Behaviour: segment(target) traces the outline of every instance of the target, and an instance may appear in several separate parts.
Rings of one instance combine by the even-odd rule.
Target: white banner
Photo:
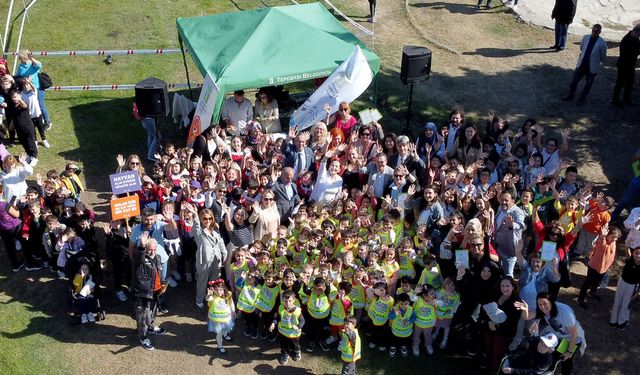
[[[193,120],[189,132],[187,142],[188,147],[192,147],[193,144],[197,136],[210,126],[214,108],[219,90],[219,88],[216,84],[211,76],[207,73],[196,108]]]
[[[326,116],[326,112],[324,109],[325,104],[331,105],[331,113],[336,113],[340,102],[345,102],[350,103],[361,95],[371,83],[373,76],[371,69],[360,47],[357,45],[354,51],[349,58],[342,63],[329,77],[300,107],[293,115],[293,120],[299,131],[310,127],[316,123],[325,120]]]

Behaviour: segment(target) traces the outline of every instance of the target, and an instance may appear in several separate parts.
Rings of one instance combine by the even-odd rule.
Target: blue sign
[[[113,194],[118,195],[136,191],[141,190],[141,183],[139,175],[137,171],[128,171],[120,173],[109,175],[111,187]]]

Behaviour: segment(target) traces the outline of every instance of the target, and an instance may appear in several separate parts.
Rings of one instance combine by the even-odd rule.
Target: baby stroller
[[[563,360],[562,356],[559,352],[555,351],[553,353],[552,361],[550,365],[545,372],[538,372],[535,374],[542,375],[552,375],[556,373],[556,371]],[[498,375],[506,374],[502,370],[510,361],[520,353],[516,353],[505,356],[502,360],[499,367]]]
[[[93,253],[87,250],[83,250],[71,256],[66,263],[65,272],[68,276],[67,288],[69,299],[69,303],[72,307],[72,324],[76,325],[81,323],[81,313],[79,309],[79,298],[74,292],[73,278],[79,271],[81,266],[84,264],[88,265],[92,279],[95,285],[92,295],[92,302],[91,313],[95,314],[95,321],[106,320],[106,313],[102,306],[101,297],[101,292],[100,283],[102,279],[102,272],[99,258]]]

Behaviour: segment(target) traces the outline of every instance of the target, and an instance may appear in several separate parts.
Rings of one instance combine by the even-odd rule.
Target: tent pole
[[[189,93],[191,101],[194,101],[190,80],[188,68],[186,61],[186,58],[182,39],[179,33],[178,34],[181,52],[182,53],[183,63],[185,69],[188,87],[189,89]]]

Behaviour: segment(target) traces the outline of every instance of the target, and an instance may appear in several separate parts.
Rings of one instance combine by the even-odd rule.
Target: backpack
[[[41,90],[45,90],[53,86],[53,83],[51,78],[47,73],[43,72],[42,72],[38,74],[38,76],[40,84],[40,88]]]

